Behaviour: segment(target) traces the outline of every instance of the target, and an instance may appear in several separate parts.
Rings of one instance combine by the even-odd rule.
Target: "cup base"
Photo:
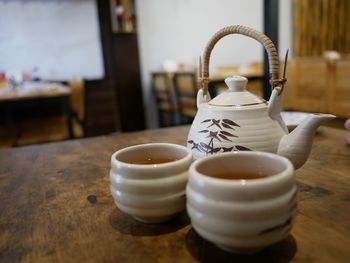
[[[145,217],[133,216],[134,218],[135,219],[140,222],[149,224],[158,223],[164,222],[169,220],[175,217],[176,217],[177,214],[174,215],[158,217]]]
[[[224,250],[231,253],[242,254],[252,254],[257,253],[263,250],[264,248],[265,247],[247,248],[237,248],[225,246],[216,244],[216,246],[223,250]]]

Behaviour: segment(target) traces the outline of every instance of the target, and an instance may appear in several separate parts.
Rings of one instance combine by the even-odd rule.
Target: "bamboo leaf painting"
[[[234,138],[239,138],[232,132],[241,127],[239,124],[232,120],[228,119],[204,119],[201,123],[207,127],[197,132],[197,133],[206,134],[203,141],[197,143],[193,140],[189,140],[188,144],[192,145],[192,150],[196,150],[207,155],[221,152],[242,151],[251,151],[251,149],[241,145],[232,145],[232,142],[234,142]],[[230,147],[223,147],[222,144],[225,143]],[[221,143],[220,147],[217,143]]]
[[[210,122],[211,120],[212,119],[207,119],[201,122],[202,123]]]
[[[232,151],[234,147],[222,147],[224,153],[225,152],[231,152]]]
[[[234,128],[229,125],[225,123],[222,123],[222,126],[229,129],[236,130]]]
[[[204,149],[206,150],[210,147],[208,145],[202,142],[201,141],[200,146]]]
[[[224,135],[220,134],[218,135],[223,139],[227,141],[232,141]]]
[[[215,125],[216,126],[221,129],[222,129],[220,125],[220,120],[212,119],[211,121],[212,123],[206,128],[209,128]]]
[[[216,153],[220,151],[221,149],[221,147],[218,147],[213,149],[213,153]]]
[[[212,140],[215,139],[221,142],[221,141],[218,136],[218,131],[214,132],[210,131],[208,136],[205,138],[211,138]]]
[[[238,145],[235,146],[237,150],[242,151],[252,151],[252,150],[246,147]]]
[[[238,137],[235,135],[225,131],[221,131],[220,133],[226,136],[233,137]]]
[[[239,125],[235,122],[231,120],[227,119],[223,119],[222,121],[227,124],[238,127],[240,127],[240,125]]]

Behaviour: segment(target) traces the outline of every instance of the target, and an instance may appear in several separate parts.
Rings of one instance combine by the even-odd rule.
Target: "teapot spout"
[[[307,118],[293,130],[290,134],[283,136],[279,144],[277,154],[278,154],[287,158],[291,161],[296,169],[300,168],[306,161],[310,153],[314,133],[321,123],[321,122],[335,118],[335,116],[330,114],[312,114]]]

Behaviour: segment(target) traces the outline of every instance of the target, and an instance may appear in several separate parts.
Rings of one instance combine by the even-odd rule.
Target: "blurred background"
[[[346,0],[249,0],[245,1],[233,0],[13,0],[0,0],[0,147],[5,148],[101,135],[116,132],[123,132],[179,125],[190,124],[196,112],[197,73],[198,59],[212,35],[225,26],[239,24],[251,27],[268,35],[278,48],[282,71],[287,48],[289,52],[287,64],[287,84],[284,92],[283,109],[288,112],[327,112],[337,115],[337,119],[332,125],[341,126],[350,115],[350,35],[346,33],[350,30],[350,2]],[[248,77],[248,90],[259,96],[269,99],[268,68],[262,44],[241,35],[232,35],[220,40],[211,54],[209,91],[213,97],[225,89],[224,82],[225,77],[238,74]]]

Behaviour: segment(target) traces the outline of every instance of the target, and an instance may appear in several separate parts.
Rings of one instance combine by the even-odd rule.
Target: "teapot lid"
[[[209,105],[216,106],[223,106],[228,107],[226,106],[239,107],[252,106],[266,104],[265,100],[253,94],[246,90],[246,85],[248,81],[247,78],[240,76],[235,76],[229,77],[224,80],[229,89],[214,98],[208,102]]]

